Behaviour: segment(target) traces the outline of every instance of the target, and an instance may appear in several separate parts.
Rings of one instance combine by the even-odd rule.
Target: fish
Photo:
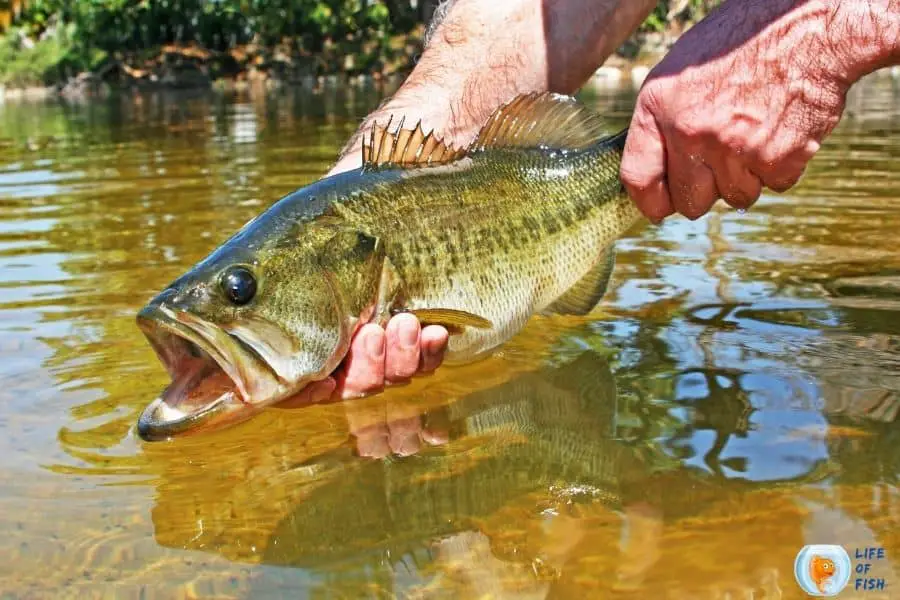
[[[370,556],[407,554],[427,540],[443,538],[472,529],[475,524],[517,499],[533,494],[548,501],[548,506],[599,503],[619,511],[628,481],[649,471],[643,451],[616,438],[617,394],[616,382],[608,361],[596,351],[587,350],[566,365],[548,365],[538,371],[526,373],[500,385],[481,390],[421,418],[446,423],[451,444],[427,448],[415,455],[415,460],[394,459],[387,463],[357,458],[314,477],[323,481],[296,503],[258,546],[265,549],[262,562],[271,565],[324,569],[340,564],[356,566]],[[315,461],[334,462],[323,455]],[[328,498],[343,498],[341,503],[330,502]],[[297,482],[290,489],[301,489]]]
[[[603,300],[615,263],[615,241],[643,218],[621,183],[619,169],[628,129],[610,133],[604,119],[573,97],[547,92],[520,95],[493,112],[469,146],[455,149],[418,124],[413,128],[375,124],[365,137],[361,168],[323,178],[280,199],[149,301],[137,314],[137,323],[170,375],[171,383],[140,415],[136,431],[149,442],[232,426],[300,392],[307,385],[330,376],[346,356],[354,333],[366,322],[383,324],[400,312],[413,313],[422,323],[443,325],[451,334],[444,363],[463,364],[484,358],[516,335],[535,314],[587,315]]]
[[[826,593],[826,587],[835,573],[835,565],[832,559],[816,555],[811,558],[809,565],[809,574],[820,593]]]

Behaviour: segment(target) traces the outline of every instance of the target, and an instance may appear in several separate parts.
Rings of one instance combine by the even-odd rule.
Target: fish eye
[[[239,306],[249,303],[255,296],[257,289],[257,284],[256,279],[251,271],[245,267],[239,266],[233,266],[224,271],[220,282],[223,292],[230,302]]]

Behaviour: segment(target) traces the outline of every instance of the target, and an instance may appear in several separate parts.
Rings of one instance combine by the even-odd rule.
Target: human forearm
[[[575,92],[636,28],[657,3],[653,0],[506,0],[493,2],[484,0],[455,0],[441,24],[435,30],[418,64],[394,96],[365,120],[359,131],[366,131],[374,121],[384,122],[390,114],[405,116],[408,122],[421,119],[426,130],[432,129],[456,147],[468,143],[489,115],[500,105],[520,93],[538,91]],[[343,151],[343,158],[332,172],[354,167],[359,163],[359,135],[353,137]]]
[[[836,54],[842,58],[842,68],[847,84],[851,84],[867,74],[884,67],[900,64],[900,0],[830,0],[833,11],[828,33]]]
[[[483,0],[457,0],[434,35],[417,68],[408,79],[414,97],[416,88],[430,94],[435,92],[435,80],[446,89],[447,101],[457,103],[455,129],[462,130],[463,137],[474,132],[498,106],[516,94],[537,91],[574,92],[632,32],[657,2],[644,0],[516,0],[501,2],[487,2]]]

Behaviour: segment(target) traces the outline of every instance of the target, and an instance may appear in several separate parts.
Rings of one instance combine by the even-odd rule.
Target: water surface
[[[171,443],[144,444],[134,433],[135,419],[168,379],[132,320],[142,303],[274,200],[322,175],[358,121],[379,99],[375,92],[277,92],[262,99],[209,93],[130,96],[79,104],[10,104],[0,107],[0,529],[0,597],[232,598],[299,597],[694,598],[804,598],[793,579],[793,558],[805,543],[884,546],[888,559],[874,566],[889,588],[859,597],[887,597],[900,586],[900,249],[900,82],[881,73],[853,90],[845,120],[811,165],[803,184],[785,196],[767,195],[746,214],[722,208],[695,223],[675,217],[660,227],[639,226],[621,240],[612,289],[603,308],[586,318],[538,317],[495,357],[359,401],[267,413],[235,429]],[[616,125],[626,124],[635,94],[625,90],[584,95]]]

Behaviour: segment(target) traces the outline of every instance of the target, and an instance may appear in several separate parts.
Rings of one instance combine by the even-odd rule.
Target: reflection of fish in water
[[[349,459],[356,467],[318,487],[281,522],[266,545],[265,563],[312,566],[373,557],[385,550],[398,557],[432,539],[477,528],[476,520],[492,513],[514,499],[537,490],[555,490],[567,497],[597,499],[617,506],[621,481],[644,473],[638,451],[611,438],[616,410],[615,382],[605,359],[590,351],[569,365],[526,374],[499,387],[477,392],[448,407],[451,437],[464,439],[404,459],[359,463],[359,459]],[[477,436],[475,445],[465,442]]]
[[[811,559],[809,565],[809,572],[810,576],[820,593],[825,593],[825,586],[828,584],[835,573],[835,564],[830,558],[814,555]]]
[[[678,467],[661,445],[628,443],[616,438],[617,400],[615,380],[605,359],[589,350],[567,366],[524,375],[499,387],[471,394],[448,408],[451,432],[466,438],[401,460],[365,463],[336,476],[332,474],[286,517],[272,534],[263,562],[311,567],[336,562],[363,560],[385,551],[397,557],[414,550],[427,541],[479,527],[479,520],[527,494],[536,493],[548,502],[600,502],[614,510],[649,495],[666,482],[654,476]],[[728,482],[722,484],[737,493],[751,489],[796,485],[818,478],[816,469],[805,477],[777,483]],[[703,496],[703,490],[718,483],[693,476],[690,496]],[[690,501],[675,503],[687,510]],[[479,438],[474,446],[465,441],[474,437]],[[332,458],[332,468],[342,469]]]
[[[405,551],[435,537],[470,529],[474,519],[491,514],[513,498],[551,488],[564,499],[598,498],[616,504],[621,481],[640,476],[638,450],[611,438],[616,416],[615,384],[607,362],[597,352],[589,351],[495,385],[463,395],[451,405],[425,412],[420,418],[423,426],[438,426],[453,440],[444,446],[427,447],[411,457],[381,461],[358,458],[353,438],[310,459],[309,453],[267,444],[241,449],[241,466],[228,470],[240,482],[217,495],[185,493],[186,488],[217,486],[220,478],[212,469],[197,472],[202,478],[173,479],[159,489],[157,505],[153,511],[156,541],[164,546],[214,551],[234,560],[260,560],[258,549],[266,548],[262,561],[280,564],[329,564],[338,557],[355,557],[382,549]],[[364,401],[373,406],[381,400],[385,415],[393,412],[391,398],[404,398],[403,389]],[[410,418],[416,403],[403,404],[404,421]],[[345,415],[343,410],[331,414],[335,419]],[[303,456],[302,464],[291,457]]]
[[[557,354],[559,362],[465,395],[449,406],[425,414],[422,425],[439,422],[442,430],[449,430],[450,443],[395,460],[364,460],[354,456],[350,444],[297,464],[290,449],[278,450],[279,444],[263,444],[242,450],[241,468],[230,468],[223,487],[222,473],[211,464],[194,478],[182,478],[159,486],[153,516],[157,543],[168,547],[212,552],[232,560],[302,567],[317,578],[339,580],[341,588],[370,585],[383,575],[394,580],[395,558],[431,564],[433,544],[472,530],[485,532],[495,558],[509,564],[534,559],[535,547],[494,538],[489,521],[508,507],[529,512],[536,520],[547,509],[565,510],[568,504],[594,504],[614,509],[644,501],[664,510],[667,518],[683,513],[694,514],[714,497],[739,506],[746,490],[773,487],[773,482],[723,482],[684,468],[659,440],[670,435],[658,422],[623,441],[619,418],[630,432],[633,416],[644,411],[637,405],[623,411],[612,372],[600,352],[585,350]],[[386,416],[391,413],[390,393],[366,401],[373,406],[380,399]],[[221,490],[220,494],[205,493],[212,485]],[[365,593],[345,595],[352,597],[373,595],[369,587]],[[813,473],[798,483],[819,479]]]

